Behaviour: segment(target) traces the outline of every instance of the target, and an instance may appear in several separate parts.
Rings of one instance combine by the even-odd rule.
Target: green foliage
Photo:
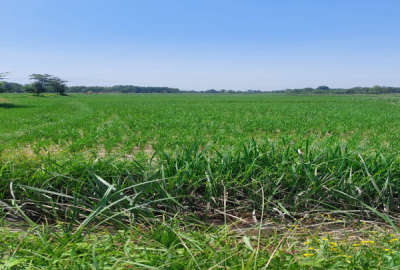
[[[34,81],[31,86],[32,87],[27,88],[27,91],[32,91],[35,95],[39,95],[44,92],[46,92],[51,76],[52,75],[44,74],[32,74],[29,79]]]
[[[0,80],[4,80],[6,78],[7,72],[0,72]]]
[[[160,87],[148,87],[128,85],[116,85],[111,87],[97,86],[72,86],[68,88],[68,92],[75,93],[177,93],[181,92],[178,88]]]
[[[75,220],[76,210],[61,207],[56,211],[48,211],[52,204],[60,201],[71,206],[84,205],[86,210],[76,222],[96,223],[116,213],[117,217],[106,222],[128,222],[132,216],[126,215],[126,209],[145,204],[145,208],[133,208],[130,212],[134,217],[156,215],[166,210],[173,213],[181,211],[198,212],[207,205],[211,209],[222,209],[224,190],[232,198],[226,207],[233,211],[238,208],[245,212],[262,211],[263,197],[260,188],[264,190],[266,210],[270,215],[290,217],[310,207],[321,210],[360,211],[361,216],[368,214],[380,218],[373,210],[392,214],[399,213],[398,203],[400,166],[397,155],[400,144],[398,97],[337,97],[325,96],[313,97],[266,95],[257,96],[243,95],[212,96],[176,95],[101,95],[95,96],[73,95],[66,99],[54,96],[38,99],[12,94],[3,96],[18,107],[12,110],[0,107],[0,117],[4,125],[0,125],[1,153],[1,187],[0,199],[10,204],[11,197],[10,182],[14,182],[14,193],[23,203],[22,209],[34,220],[46,218]],[[109,187],[99,181],[95,174],[115,188],[107,191]],[[98,211],[95,216],[90,216],[92,211]],[[38,202],[32,208],[31,200]],[[66,181],[71,176],[75,181]]]
[[[0,93],[2,92],[6,92],[7,88],[5,84],[3,83],[5,82],[0,82]],[[0,73],[0,81],[4,80],[6,77],[6,73]]]
[[[314,94],[334,94],[332,95],[344,94],[348,95],[353,94],[374,94],[372,95],[381,94],[395,94],[400,93],[400,87],[372,86],[374,87],[355,87],[346,89],[336,88],[330,88],[327,86],[320,86],[315,89],[311,88],[293,89],[289,89],[278,91],[273,91],[273,93],[299,94],[307,94],[305,95]]]
[[[24,86],[24,91],[33,93],[36,95],[40,95],[41,93],[48,92],[54,92],[60,95],[65,95],[65,94],[67,90],[66,81],[63,80],[57,77],[47,74],[32,74],[31,76],[30,74],[30,79],[35,81],[32,84]]]
[[[400,166],[399,154],[400,144],[400,97],[395,95],[375,96],[205,95],[71,95],[65,98],[50,93],[37,99],[25,94],[2,94],[0,98],[14,106],[0,106],[0,216],[31,225],[23,228],[24,233],[0,231],[0,267],[12,269],[227,269],[395,269],[400,262],[399,236],[384,232],[384,223],[391,225],[394,232],[399,222]],[[323,222],[340,229],[341,239],[322,238],[317,231],[302,230]],[[380,233],[360,232],[355,219],[378,221]],[[264,231],[261,222],[252,227],[253,221],[265,220],[274,227],[272,231]],[[341,228],[350,224],[355,235],[347,237]],[[209,225],[231,223],[233,227]],[[282,228],[283,223],[294,223]],[[297,223],[305,227],[298,230]]]
[[[225,227],[209,228],[187,224],[164,223],[146,228],[135,227],[125,230],[107,230],[86,234],[74,234],[62,231],[61,225],[52,229],[44,227],[24,228],[25,232],[12,232],[2,229],[0,233],[0,264],[6,269],[161,269],[274,269],[397,269],[400,262],[400,245],[396,238],[388,233],[378,233],[374,231],[357,231],[358,235],[336,239],[329,236],[314,234],[299,235],[295,238],[288,238],[289,233],[258,237],[249,234],[242,237]]]
[[[330,87],[323,85],[314,89],[310,87],[299,89],[293,89],[279,90],[270,92],[266,92],[259,90],[250,89],[245,91],[220,89],[222,90],[211,89],[203,91],[187,90],[184,91],[177,88],[163,87],[149,87],[130,85],[115,85],[110,87],[102,86],[75,86],[67,87],[66,82],[58,77],[46,74],[31,74],[30,79],[36,81],[32,84],[22,85],[20,84],[7,82],[0,84],[0,92],[20,92],[24,91],[34,93],[35,95],[39,95],[44,92],[54,92],[64,96],[67,92],[72,93],[83,93],[87,94],[100,93],[191,93],[222,94],[255,94],[270,93],[301,94],[377,94],[400,93],[400,87],[394,87],[376,86],[370,87],[355,87],[347,89],[330,88]],[[4,80],[7,73],[0,73],[0,80]]]
[[[17,83],[8,82],[4,81],[1,81],[0,84],[0,92],[13,93],[22,93],[23,91],[23,86]]]
[[[60,95],[65,95],[68,88],[66,85],[66,81],[54,76],[51,76],[49,80],[49,85],[50,89]]]

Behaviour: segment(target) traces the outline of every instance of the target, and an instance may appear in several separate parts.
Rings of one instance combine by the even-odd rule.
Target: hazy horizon
[[[111,1],[101,0],[95,1],[3,0],[0,22],[3,27],[0,42],[0,72],[10,72],[7,80],[26,84],[30,73],[49,73],[69,81],[69,85],[106,85],[127,84],[145,86],[165,86],[187,90],[227,89],[240,90],[254,89],[266,91],[292,88],[317,87],[322,84],[335,88],[345,88],[377,85],[400,86],[399,21],[400,1],[332,1],[328,2],[300,1],[206,1]]]

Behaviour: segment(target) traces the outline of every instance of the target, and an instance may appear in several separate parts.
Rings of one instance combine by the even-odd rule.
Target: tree
[[[327,86],[323,85],[324,86],[320,86],[316,89],[321,90],[327,90],[331,89]]]
[[[4,82],[0,82],[0,92],[5,92],[6,90],[5,84]],[[8,73],[4,72],[2,73],[0,73],[0,81],[4,80],[6,78],[6,74]]]
[[[26,88],[27,91],[30,92],[34,93],[34,95],[39,95],[47,90],[52,76],[48,74],[33,74],[31,75],[30,76],[30,80],[34,80],[34,81],[31,86]]]
[[[4,72],[0,73],[0,80],[2,80],[6,79],[6,74],[7,76],[8,72]]]
[[[66,81],[54,76],[53,75],[50,79],[49,77],[49,85],[53,91],[54,91],[60,95],[66,95],[67,86],[66,85]]]

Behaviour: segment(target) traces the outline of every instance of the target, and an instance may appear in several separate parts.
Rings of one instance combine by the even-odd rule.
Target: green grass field
[[[296,96],[271,94],[245,95],[168,94],[43,96],[37,97],[21,94],[1,94],[0,100],[0,199],[3,228],[0,232],[0,265],[5,269],[92,269],[364,269],[399,269],[400,253],[397,230],[400,198],[400,95],[366,96]]]

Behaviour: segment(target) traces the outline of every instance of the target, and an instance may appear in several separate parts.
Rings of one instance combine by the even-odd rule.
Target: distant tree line
[[[206,93],[210,94],[231,93],[264,93],[260,90],[249,90],[243,91],[227,90],[223,89],[221,90],[211,89],[202,91],[192,90],[181,90],[177,88],[163,87],[149,87],[129,85],[116,85],[111,87],[97,86],[72,86],[68,88],[68,92],[73,93]]]
[[[375,86],[371,87],[365,87],[341,88],[330,88],[327,86],[321,86],[316,88],[308,88],[290,89],[273,91],[273,93],[299,94],[381,94],[400,93],[400,87]]]
[[[212,89],[201,91],[192,90],[184,91],[177,88],[163,87],[154,87],[127,85],[103,86],[71,86],[69,87],[65,84],[68,82],[55,76],[47,74],[33,74],[29,76],[32,83],[26,85],[5,81],[8,73],[4,72],[0,74],[0,92],[17,93],[29,92],[39,96],[42,93],[56,93],[60,95],[65,95],[68,93],[83,93],[87,94],[96,93],[196,93],[219,94],[229,93],[234,94],[246,93],[247,94],[272,93],[299,94],[377,94],[400,93],[400,87],[372,86],[374,87],[355,87],[346,89],[338,88],[331,88],[325,85],[314,88],[310,87],[306,88],[279,90],[267,92],[259,90],[253,90],[251,89],[242,91],[221,89],[221,90]]]
[[[148,87],[128,85],[116,85],[108,87],[102,86],[72,86],[68,88],[68,92],[73,93],[179,93],[182,91],[176,88],[162,87]]]
[[[55,76],[47,74],[30,74],[30,80],[34,81],[30,84],[26,84],[24,85],[16,83],[3,81],[6,77],[6,73],[0,73],[0,92],[18,93],[29,92],[35,95],[40,95],[41,93],[50,92],[56,93],[60,95],[65,95],[68,88],[65,81]]]
[[[0,92],[17,93],[29,92],[39,96],[42,93],[57,93],[61,95],[64,95],[68,93],[83,93],[87,94],[96,93],[206,93],[210,94],[229,93],[262,93],[262,90],[249,90],[245,91],[225,90],[226,89],[218,90],[212,89],[201,91],[190,90],[188,91],[184,91],[177,88],[163,87],[140,86],[128,85],[102,86],[73,86],[67,87],[66,82],[58,77],[47,74],[33,74],[29,76],[33,83],[24,85],[16,83],[3,81],[6,77],[6,73],[0,73]]]

